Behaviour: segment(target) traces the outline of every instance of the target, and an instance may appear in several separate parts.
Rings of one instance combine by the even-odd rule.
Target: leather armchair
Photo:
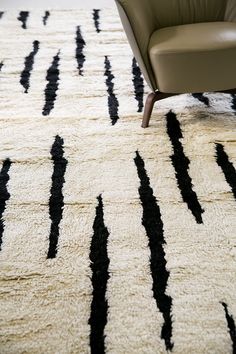
[[[120,16],[124,28],[135,57],[146,80],[152,91],[147,98],[143,118],[142,127],[148,126],[155,101],[178,94],[184,93],[217,92],[236,93],[236,0],[115,0]]]

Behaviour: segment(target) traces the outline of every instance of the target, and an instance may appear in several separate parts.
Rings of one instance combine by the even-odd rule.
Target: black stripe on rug
[[[7,188],[7,184],[9,180],[9,173],[8,175],[12,162],[9,160],[11,159],[8,159],[4,160],[0,173],[0,249],[1,251],[3,233],[4,231],[4,225],[3,214],[6,207],[6,203],[7,201],[10,197],[10,195]]]
[[[50,194],[51,192],[49,203],[49,211],[51,222],[51,226],[49,238],[49,246],[47,258],[55,258],[57,253],[57,249],[59,234],[59,226],[62,219],[64,205],[63,186],[65,181],[64,176],[66,171],[66,167],[68,162],[64,157],[64,148],[63,150],[64,142],[60,136],[56,136],[53,144],[51,150],[51,157],[53,161],[53,165],[52,184]]]
[[[3,17],[4,13],[3,11],[0,11],[0,19]]]
[[[4,64],[3,62],[4,61],[0,62],[0,73],[1,71],[1,70]]]
[[[205,104],[205,105],[209,107],[210,103],[209,105],[209,98],[207,97],[202,93],[193,93],[192,96],[196,99],[197,99],[201,102]]]
[[[226,303],[223,302],[221,303],[224,308],[225,314],[226,319],[230,336],[232,341],[232,353],[235,354],[236,354],[236,329],[235,322],[233,316],[230,315],[228,311],[228,307]]]
[[[27,21],[29,14],[29,12],[27,11],[20,11],[19,15],[17,19],[21,22],[22,22],[21,28],[22,27],[24,29],[28,28],[27,27]]]
[[[101,194],[98,198],[98,204],[96,208],[96,214],[93,226],[94,231],[91,243],[90,252],[90,256],[92,275],[93,296],[91,304],[91,313],[89,322],[91,328],[90,337],[91,354],[100,354],[105,353],[105,341],[104,330],[107,322],[108,304],[106,297],[107,284],[109,277],[108,267],[110,262],[108,257],[107,246],[109,233],[104,223],[103,201]]]
[[[167,131],[173,148],[174,154],[170,156],[175,172],[177,183],[181,193],[183,201],[185,202],[195,218],[197,223],[203,223],[202,216],[203,210],[198,200],[197,194],[193,190],[192,180],[188,172],[190,161],[187,156],[185,156],[181,140],[183,137],[179,122],[175,114],[171,111],[166,115],[167,119]]]
[[[232,104],[231,108],[236,112],[236,94],[232,94],[231,97],[232,95]]]
[[[37,40],[33,42],[33,49],[30,53],[25,59],[24,64],[24,69],[21,74],[20,84],[24,87],[25,91],[23,92],[27,93],[30,86],[29,81],[34,62],[35,55],[36,55],[39,49],[39,40],[38,42]]]
[[[100,9],[93,9],[93,15],[94,25],[97,33],[100,33],[101,32],[100,25]]]
[[[146,171],[144,162],[138,151],[136,151],[136,156],[134,159],[140,181],[139,194],[143,210],[142,223],[146,231],[149,242],[150,254],[151,252],[150,261],[150,266],[153,283],[153,295],[156,301],[157,307],[163,316],[164,322],[161,333],[161,337],[165,342],[166,350],[172,350],[174,344],[171,342],[172,334],[172,320],[171,316],[172,298],[166,294],[166,289],[168,284],[169,272],[166,267],[166,263],[164,247],[165,243],[163,225],[160,209],[156,199],[153,194],[153,190],[150,185],[150,181]]]
[[[48,81],[48,82],[45,89],[45,104],[43,108],[42,114],[46,116],[47,115],[49,115],[54,106],[57,95],[56,91],[57,92],[59,84],[59,69],[60,55],[59,57],[60,52],[58,52],[56,56],[55,55],[52,62],[47,72],[46,80]]]
[[[227,154],[224,149],[224,146],[221,144],[217,143],[216,146],[216,159],[217,163],[221,168],[224,174],[225,178],[227,182],[231,188],[235,199],[236,199],[236,171],[233,165],[229,160],[229,158]]]
[[[114,84],[113,82],[114,76],[111,71],[111,64],[109,59],[108,56],[105,56],[105,71],[104,76],[106,76],[106,82],[108,97],[108,107],[109,115],[113,126],[114,125],[115,125],[119,119],[118,112],[119,103],[117,98],[115,94],[114,93]]]
[[[50,12],[49,11],[45,11],[44,16],[42,18],[44,27],[45,26],[46,26],[48,19],[50,15]]]
[[[75,57],[77,61],[77,66],[79,73],[79,75],[83,76],[83,68],[85,60],[86,59],[84,54],[83,51],[86,44],[84,39],[82,35],[80,26],[77,26],[76,37],[76,50]]]
[[[133,81],[135,96],[135,98],[138,102],[138,112],[142,112],[143,110],[143,106],[144,88],[144,83],[140,68],[139,67],[135,58],[133,58],[132,65]]]

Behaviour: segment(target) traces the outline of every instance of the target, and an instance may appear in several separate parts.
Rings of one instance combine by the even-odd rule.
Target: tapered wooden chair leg
[[[150,118],[153,110],[153,107],[155,102],[160,100],[165,99],[172,96],[179,95],[179,93],[165,93],[158,91],[157,91],[149,94],[146,100],[143,117],[142,123],[142,127],[146,129],[149,125]],[[231,90],[217,91],[217,92],[236,95],[236,89],[229,89]]]
[[[157,93],[153,93],[153,92],[149,94],[146,100],[144,111],[142,123],[142,127],[144,128],[148,127],[149,123],[153,108],[155,101],[156,103],[157,97]]]
[[[144,112],[143,116],[142,125],[143,128],[147,128],[149,125],[149,123],[153,108],[155,102],[161,100],[165,99],[172,96],[178,95],[178,93],[165,93],[158,91],[157,91],[149,94],[146,100]]]

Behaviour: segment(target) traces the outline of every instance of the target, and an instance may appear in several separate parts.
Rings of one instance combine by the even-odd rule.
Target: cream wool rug
[[[38,353],[65,354],[69,353],[158,354],[170,352],[181,354],[236,353],[236,158],[236,97],[222,94],[184,95],[165,100],[155,106],[150,127],[144,130],[140,127],[144,100],[148,91],[137,64],[134,60],[115,10],[102,9],[98,10],[44,11],[1,11],[0,16],[0,228],[0,354]]]

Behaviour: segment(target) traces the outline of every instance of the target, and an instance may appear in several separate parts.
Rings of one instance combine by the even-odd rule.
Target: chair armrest
[[[141,0],[137,1],[132,5],[132,1],[119,0],[115,0],[121,20],[129,42],[135,57],[146,80],[151,89],[154,91],[157,89],[157,85],[155,79],[149,59],[148,52],[148,47],[150,38],[153,32],[156,28],[155,23],[155,19],[150,8],[145,1]]]

